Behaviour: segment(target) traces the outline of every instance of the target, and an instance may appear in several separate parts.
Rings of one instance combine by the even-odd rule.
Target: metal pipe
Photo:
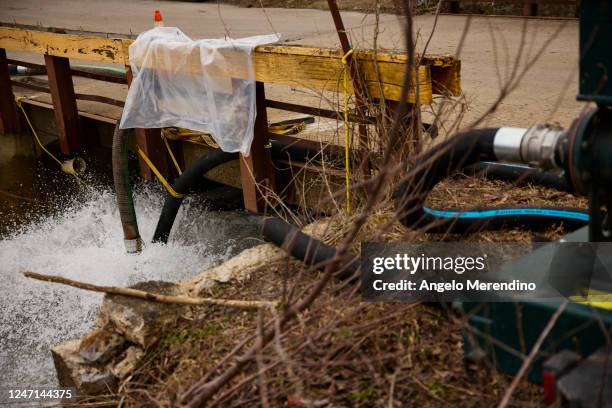
[[[520,148],[522,139],[528,129],[524,128],[504,127],[500,127],[495,134],[493,146],[495,156],[497,160],[521,163],[521,159]]]

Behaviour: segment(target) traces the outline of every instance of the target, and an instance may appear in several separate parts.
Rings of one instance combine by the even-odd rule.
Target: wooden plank
[[[87,94],[81,93],[75,93],[75,97],[77,100],[81,100],[97,102],[115,106],[120,107],[124,107],[125,104],[124,101],[119,100],[98,95]],[[40,92],[51,93],[50,88],[43,86],[21,81],[15,80],[10,80],[10,84],[13,86],[20,87],[27,89],[35,90]]]
[[[277,53],[256,53],[254,60],[257,80],[262,82],[310,89],[316,92],[344,92],[342,85],[342,73],[344,68],[341,62],[341,51],[335,51],[335,57],[317,55],[318,50],[309,56]],[[403,82],[403,64],[395,62],[378,62],[379,79],[377,79],[374,61],[354,59],[359,62],[359,69],[364,79],[367,92],[372,98],[395,100],[399,99]],[[432,80],[429,66],[420,66],[418,78],[421,104],[428,104],[432,103]],[[409,101],[415,101],[415,91],[411,90],[408,97]],[[353,83],[348,84],[348,93],[354,94]]]
[[[254,52],[255,80],[262,82],[311,89],[318,91],[339,91],[343,67],[341,61],[343,54],[341,50],[333,49],[279,45],[267,45],[257,47]],[[28,30],[18,28],[0,27],[0,46],[10,50],[43,53],[56,56],[128,65],[128,48],[133,40],[83,36],[71,34],[61,34]],[[360,71],[365,79],[365,87],[370,97],[397,101],[401,92],[403,72],[406,56],[399,53],[377,53],[361,51],[353,55],[359,62]],[[444,89],[451,90],[451,94],[456,96],[460,93],[459,74],[451,75],[446,71],[452,72],[460,67],[452,56],[423,56],[418,72],[420,87],[420,103],[429,104],[432,100],[432,93]],[[239,57],[234,51],[222,51],[229,67],[223,74],[235,78],[248,78],[248,72],[244,64],[235,63]],[[186,66],[186,72],[200,68],[200,52],[196,49],[189,57]],[[432,88],[432,80],[444,86]],[[415,96],[411,91],[408,102],[414,102]],[[380,95],[379,81],[381,82],[384,95]],[[355,93],[351,84],[348,92]],[[374,64],[378,64],[377,71]]]
[[[119,63],[124,65],[127,60],[127,48],[132,40],[85,36],[70,34],[61,34],[41,31],[27,30],[18,28],[0,27],[0,48],[16,51],[24,51],[53,56],[111,63]]]
[[[310,89],[316,92],[344,92],[342,84],[342,76],[344,69],[341,59],[343,55],[341,50],[337,50],[290,46],[259,46],[255,51],[253,61],[255,72],[255,78],[258,82]],[[384,98],[390,100],[399,100],[403,83],[405,57],[391,56],[376,61],[366,53],[356,53],[364,57],[363,59],[355,58],[364,79],[367,94],[374,98]],[[229,49],[219,51],[226,63],[220,66],[207,66],[207,72],[212,75],[244,79],[250,76],[240,54]],[[432,81],[430,65],[420,65],[418,72],[420,98],[421,104],[430,104],[432,100]],[[184,72],[201,72],[201,61],[198,48],[194,48],[192,53],[185,57]],[[161,63],[165,57],[153,51],[146,61],[133,61],[143,69],[157,69],[165,64]],[[415,91],[411,90],[408,97],[409,101],[415,101]],[[454,65],[444,65],[440,59],[440,68],[454,69]],[[348,86],[348,93],[354,94],[353,85],[351,81]],[[457,87],[449,84],[449,90]],[[378,63],[378,70],[374,66]]]
[[[169,174],[169,169],[165,149],[165,147],[161,138],[161,129],[157,128],[147,128],[149,129],[136,128],[134,130],[138,146],[142,149],[147,156],[163,176],[167,178]],[[139,163],[140,173],[144,180],[151,181],[155,178],[154,174],[145,162],[139,156]],[[126,76],[129,87],[133,79],[133,76],[130,68],[126,67],[127,71]]]
[[[256,99],[257,113],[254,128],[254,138],[251,147],[249,156],[240,155],[240,163],[241,181],[245,208],[250,211],[256,213],[260,213],[264,211],[265,207],[265,202],[262,193],[257,185],[258,183],[268,188],[275,189],[273,170],[271,156],[271,149],[267,148],[269,142],[265,92],[264,84],[261,82],[256,82]]]
[[[86,118],[95,121],[105,123],[110,125],[115,126],[118,118],[109,117],[91,113],[82,111],[79,111],[79,117]],[[49,109],[49,110],[53,109],[53,105],[35,100],[31,99],[24,99],[21,103],[25,105],[29,105],[40,108]]]
[[[91,72],[82,70],[76,69],[71,68],[71,74],[74,76],[78,76],[83,77],[109,82],[122,84],[126,84],[127,82],[125,74],[111,74]],[[11,64],[23,66],[40,70],[46,72],[46,67],[42,64],[38,64],[25,61],[18,60],[12,59],[7,59],[8,63]]]
[[[18,133],[20,128],[19,123],[19,117],[14,95],[12,91],[11,80],[8,68],[8,64],[6,56],[6,52],[4,49],[0,49],[0,134],[13,133]]]
[[[75,92],[70,71],[70,66],[68,58],[46,55],[44,56],[49,80],[49,87],[54,107],[55,118],[57,127],[61,150],[63,154],[69,155],[81,150],[81,142],[79,138],[79,123]]]
[[[138,145],[145,153],[164,177],[168,178],[169,172],[166,157],[165,149],[161,140],[161,130],[158,128],[152,129],[154,128],[146,129],[138,128],[134,130],[135,132],[136,138]],[[139,157],[140,174],[145,180],[150,181],[154,180],[155,176],[151,170],[143,160]]]
[[[461,60],[454,60],[448,65],[430,65],[429,67],[431,71],[432,84],[432,93],[435,94],[451,96],[460,96],[462,91],[461,88]]]
[[[305,114],[320,117],[322,117],[344,121],[343,112],[334,111],[332,110],[307,106],[279,101],[267,99],[266,104],[269,108]],[[349,112],[349,121],[352,122],[368,124],[373,124],[376,122],[375,118],[368,116],[364,118],[361,118]]]

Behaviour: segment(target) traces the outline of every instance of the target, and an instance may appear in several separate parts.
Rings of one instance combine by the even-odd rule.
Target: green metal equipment
[[[612,206],[612,1],[582,0],[580,6],[580,79],[578,100],[592,102],[598,106],[586,110],[574,122],[571,128],[549,145],[549,161],[564,170],[566,179],[576,193],[587,196],[589,200],[589,225],[565,237],[567,242],[612,242],[612,224],[609,214]],[[489,361],[498,369],[509,374],[516,374],[523,362],[523,356],[529,353],[552,316],[559,307],[561,301],[526,301],[514,302],[507,298],[507,302],[485,303],[462,302],[455,305],[469,317],[464,333],[466,361]],[[612,324],[612,302],[601,304],[569,303],[544,341],[539,356],[528,371],[528,379],[549,386],[549,378],[542,376],[542,366],[546,360],[562,352],[576,356],[574,364],[599,350],[611,359],[610,340]],[[514,277],[540,270],[547,250],[545,246],[506,266],[495,274],[501,278],[508,273]],[[573,377],[582,377],[583,385],[575,385],[579,391],[572,394],[575,401],[570,400],[570,405],[585,406],[588,387],[595,388],[600,384],[603,390],[600,399],[610,395],[612,371],[602,378],[587,379],[588,373],[594,371],[583,366],[582,371]],[[591,287],[611,294],[610,279],[592,282]],[[529,265],[540,266],[529,269]],[[609,363],[606,357],[604,365]]]

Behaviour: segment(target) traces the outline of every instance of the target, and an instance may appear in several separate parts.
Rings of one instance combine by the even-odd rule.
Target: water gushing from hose
[[[177,219],[177,228],[169,245],[148,244],[139,256],[125,254],[114,192],[86,193],[83,203],[57,206],[62,209],[60,214],[20,228],[10,235],[0,239],[0,319],[0,371],[0,387],[27,384],[31,386],[56,386],[55,373],[49,350],[55,344],[82,336],[93,324],[102,296],[96,293],[25,279],[21,273],[26,270],[57,275],[102,285],[126,286],[142,280],[160,280],[175,281],[192,276],[229,257],[248,244],[243,238],[257,235],[257,217],[235,213],[215,213],[204,210],[191,199],[186,200]],[[144,236],[152,236],[163,200],[159,189],[141,189],[134,197],[141,230]]]

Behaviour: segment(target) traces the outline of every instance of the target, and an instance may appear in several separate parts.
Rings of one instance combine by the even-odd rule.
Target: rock
[[[121,380],[125,378],[134,371],[144,356],[144,351],[136,346],[130,346],[124,353],[121,357],[120,361],[114,365],[111,369],[111,371],[117,378]]]
[[[211,287],[217,282],[228,282],[233,279],[238,281],[246,279],[250,274],[263,266],[286,259],[287,255],[284,251],[271,244],[263,244],[245,250],[234,257],[189,279],[179,282],[180,287],[182,292],[190,296],[198,296],[207,289]],[[319,220],[304,227],[302,231],[317,239],[323,239],[328,231],[330,224],[328,220]]]
[[[99,327],[111,328],[125,337],[128,341],[138,344],[144,349],[155,343],[164,333],[168,327],[174,324],[178,316],[189,311],[187,306],[154,302],[131,297],[112,295],[106,295],[101,306],[97,322]],[[168,295],[179,295],[178,284],[158,281],[150,281],[136,284],[132,288],[154,293]]]
[[[66,342],[56,346],[51,349],[59,383],[63,387],[74,387],[79,395],[93,395],[105,393],[116,388],[116,382],[115,378],[108,368],[91,364],[81,357],[79,350],[81,341],[77,339]]]
[[[122,351],[124,342],[124,338],[118,334],[105,329],[96,329],[81,339],[79,347],[79,353],[82,358],[89,362],[105,363],[114,357]]]

